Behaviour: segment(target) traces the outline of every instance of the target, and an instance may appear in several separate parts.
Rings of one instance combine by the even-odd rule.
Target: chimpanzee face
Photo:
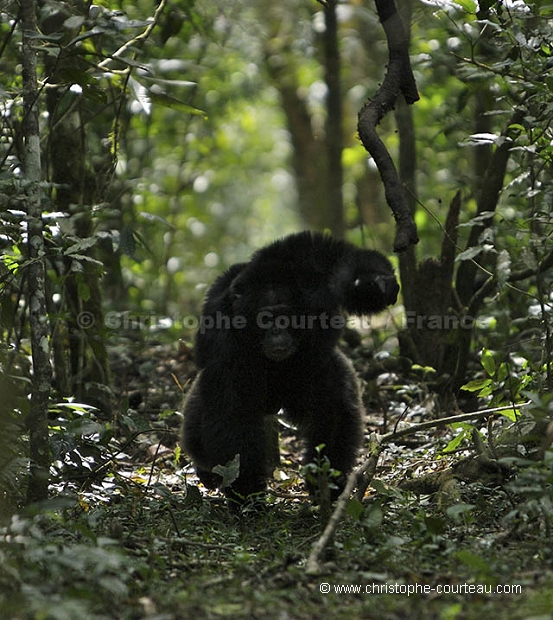
[[[233,311],[235,315],[245,316],[250,334],[255,333],[260,344],[262,354],[268,359],[275,362],[280,362],[289,358],[296,352],[299,346],[298,340],[299,334],[294,334],[294,323],[297,312],[292,306],[299,296],[299,292],[294,295],[294,285],[287,279],[274,278],[270,280],[265,277],[264,269],[260,273],[255,270],[245,270],[233,282],[231,288],[233,299]],[[249,287],[243,286],[246,279]],[[276,271],[277,275],[282,275],[280,271]]]
[[[263,355],[271,361],[279,362],[285,360],[294,354],[298,348],[298,334],[294,334],[294,314],[290,306],[283,304],[277,304],[277,305],[265,306],[259,308],[255,317],[256,327],[261,338],[261,347]]]

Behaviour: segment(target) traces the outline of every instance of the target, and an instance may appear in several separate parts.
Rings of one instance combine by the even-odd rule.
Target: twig
[[[396,439],[407,435],[411,435],[421,431],[440,426],[450,424],[486,417],[492,415],[499,414],[503,411],[511,410],[514,408],[519,408],[531,405],[531,400],[526,402],[513,404],[500,407],[491,408],[473,412],[465,413],[420,423],[392,432],[382,435],[380,439],[381,443],[386,444]]]
[[[159,537],[158,539],[174,546],[179,545],[217,551],[224,550],[235,551],[237,547],[233,544],[217,543],[207,543],[200,541],[195,541],[180,536],[178,537]]]
[[[374,435],[371,439],[369,450],[371,454],[364,464],[355,469],[348,477],[345,487],[338,499],[334,510],[322,534],[313,546],[306,565],[306,573],[310,575],[316,575],[322,573],[320,562],[320,558],[334,534],[340,521],[350,497],[358,481],[359,477],[364,476],[368,479],[372,479],[376,470],[376,466],[383,446]]]
[[[128,41],[103,61],[98,64],[98,68],[106,68],[111,60],[118,58],[124,54],[130,48],[137,45],[138,43],[143,44],[150,35],[154,28],[156,26],[167,3],[167,0],[161,0],[155,12],[151,23],[146,27],[144,31],[132,39]],[[126,69],[130,70],[130,66]]]

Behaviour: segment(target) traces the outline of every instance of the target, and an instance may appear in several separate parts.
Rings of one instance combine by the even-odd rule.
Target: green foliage
[[[511,151],[512,162],[501,201],[492,226],[477,246],[469,248],[460,257],[478,258],[486,267],[496,254],[498,261],[498,280],[505,279],[505,257],[509,256],[512,270],[533,263],[546,255],[550,248],[542,235],[551,219],[550,200],[552,189],[546,163],[551,158],[551,143],[548,137],[553,108],[546,77],[551,56],[551,25],[541,14],[546,15],[548,8],[539,6],[517,6],[516,10],[503,10],[500,2],[481,3],[477,17],[473,2],[465,3],[442,3],[444,10],[431,16],[426,8],[420,7],[416,10],[413,41],[414,63],[422,99],[413,109],[417,126],[428,128],[417,135],[420,170],[424,181],[419,183],[419,197],[431,213],[436,213],[435,196],[443,196],[444,188],[466,186],[464,217],[470,227],[478,220],[469,221],[484,171],[477,158],[479,153],[489,156],[495,145],[500,143],[513,107],[520,106],[525,110],[524,121],[515,128],[520,132]],[[417,216],[425,255],[427,243],[439,233],[428,213],[419,210]],[[472,127],[476,117],[482,127],[469,136],[466,127]]]
[[[455,556],[458,560],[471,569],[477,580],[484,583],[496,583],[496,579],[493,573],[493,568],[482,556],[470,551],[461,549],[455,553]]]
[[[515,404],[526,400],[523,391],[527,389],[533,380],[532,376],[528,371],[528,364],[527,360],[498,361],[505,357],[484,348],[481,355],[481,363],[486,376],[482,378],[471,380],[460,388],[469,392],[477,392],[480,398],[486,398],[491,406],[500,406],[508,404]],[[507,411],[503,414],[513,420],[514,412]]]
[[[26,486],[26,476],[28,464],[24,434],[24,422],[29,410],[29,402],[27,397],[30,381],[23,373],[26,366],[26,360],[0,343],[0,427],[2,431],[0,435],[0,523],[9,516],[22,501]]]
[[[528,458],[511,458],[507,459],[508,464],[516,466],[516,475],[507,483],[506,488],[511,495],[513,507],[504,517],[505,525],[523,537],[529,532],[548,538],[553,533],[553,451],[551,447],[551,420],[553,420],[553,394],[548,394],[541,397],[535,394],[528,394],[531,399],[530,413],[535,424],[532,430],[535,447],[531,448],[528,453]],[[544,548],[542,552],[544,556],[550,558],[549,548]]]
[[[315,461],[305,464],[301,469],[301,474],[312,490],[314,497],[314,501],[320,505],[323,513],[328,517],[330,510],[331,496],[332,492],[338,490],[335,480],[341,476],[341,472],[332,468],[331,464],[328,458],[324,453],[324,444],[316,447],[317,456]],[[322,521],[326,521],[325,517]]]
[[[373,481],[373,494],[367,503],[351,499],[347,508],[350,518],[337,530],[333,547],[333,567],[328,576],[308,578],[302,568],[319,528],[317,514],[288,501],[277,501],[253,516],[232,517],[219,499],[185,495],[175,489],[172,470],[156,476],[157,482],[137,469],[123,477],[97,477],[89,492],[83,485],[74,494],[68,493],[30,512],[16,516],[0,532],[0,556],[3,568],[0,578],[0,610],[8,617],[38,617],[40,611],[55,619],[108,617],[131,618],[150,613],[180,617],[228,613],[235,617],[246,617],[240,610],[247,606],[247,613],[267,616],[287,614],[305,619],[323,613],[337,618],[367,615],[366,597],[329,597],[321,595],[319,583],[437,584],[510,584],[523,582],[524,570],[535,570],[548,560],[543,540],[548,540],[546,506],[539,494],[540,486],[549,492],[551,472],[549,464],[539,476],[529,468],[512,489],[509,502],[500,488],[474,505],[459,503],[442,513],[431,498],[416,496],[377,479]],[[414,602],[443,614],[454,604],[466,610],[496,609],[505,605],[505,596],[469,598],[461,594],[428,598],[371,596],[370,613],[411,613]],[[524,543],[506,546],[500,533],[507,524],[524,534]],[[75,422],[85,414],[76,406]],[[532,526],[540,519],[540,528]]]
[[[76,480],[91,474],[102,465],[107,466],[110,462],[113,456],[118,450],[118,445],[110,443],[114,436],[114,432],[111,424],[101,423],[96,419],[94,408],[84,404],[69,402],[55,404],[51,409],[50,436],[51,451],[53,463],[52,467],[53,483],[62,483],[69,480]]]
[[[116,541],[100,536],[84,524],[72,525],[57,519],[54,511],[50,511],[46,504],[43,516],[31,518],[16,518],[0,532],[0,556],[4,570],[0,576],[0,609],[5,617],[17,617],[25,608],[25,617],[70,620],[77,617],[94,619],[105,617],[107,600],[112,608],[121,605],[127,599],[134,580],[133,572],[137,567],[129,566],[128,560],[117,546]],[[56,592],[52,591],[52,583],[57,583]]]
[[[412,618],[413,606],[422,606],[424,614],[443,615],[453,604],[468,613],[496,610],[523,601],[525,597],[447,595],[417,596],[370,596],[370,606],[364,596],[323,594],[320,583],[430,585],[521,583],[521,570],[538,568],[536,557],[522,548],[495,542],[492,535],[475,532],[465,521],[440,515],[435,506],[401,490],[376,482],[377,495],[356,519],[348,519],[336,534],[332,567],[328,574],[308,578],[302,567],[319,527],[316,516],[288,503],[276,503],[268,511],[236,520],[213,499],[192,503],[162,484],[122,491],[115,502],[101,503],[90,494],[87,500],[46,503],[39,514],[19,515],[0,531],[0,556],[3,568],[0,578],[0,611],[8,617],[87,618],[117,617],[123,619],[153,615],[176,617],[210,616],[225,613],[237,618],[283,616],[308,619],[321,614],[339,618],[394,614]],[[525,542],[531,551],[537,533],[529,531]],[[498,495],[494,504],[505,509]]]

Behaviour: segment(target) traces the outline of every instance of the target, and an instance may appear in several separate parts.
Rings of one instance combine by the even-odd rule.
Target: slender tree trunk
[[[36,7],[34,0],[20,0],[23,29],[22,65],[23,84],[25,160],[24,165],[27,198],[28,252],[30,263],[28,269],[28,283],[33,371],[33,384],[30,411],[28,419],[30,460],[30,473],[27,494],[28,503],[47,499],[50,459],[48,429],[48,401],[51,383],[49,328],[46,306],[45,277],[44,257],[45,253],[43,232],[40,182],[41,178],[41,167],[39,121],[37,102],[39,94],[37,86],[37,55],[33,43],[32,34],[37,32],[35,11]]]
[[[417,188],[416,183],[417,160],[416,145],[416,136],[412,106],[408,105],[401,96],[396,103],[395,116],[399,137],[398,171],[400,179],[406,190],[406,200],[413,218],[415,217]],[[406,314],[415,311],[417,260],[415,246],[412,245],[398,255],[402,289],[402,295]],[[408,0],[401,3],[398,10],[402,19],[409,47],[411,39],[412,0]]]
[[[328,205],[330,228],[334,236],[340,238],[344,236],[345,227],[343,197],[343,171],[342,162],[343,140],[342,117],[342,97],[340,79],[341,74],[338,38],[338,24],[336,10],[337,0],[330,0],[324,4],[326,31],[324,37],[325,78],[327,89],[327,117],[325,131],[325,138],[328,173],[327,177]]]

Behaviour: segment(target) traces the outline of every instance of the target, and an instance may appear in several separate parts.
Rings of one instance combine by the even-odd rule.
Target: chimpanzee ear
[[[232,302],[233,301],[240,299],[243,295],[245,291],[244,281],[239,274],[231,283],[229,287],[230,298]]]

